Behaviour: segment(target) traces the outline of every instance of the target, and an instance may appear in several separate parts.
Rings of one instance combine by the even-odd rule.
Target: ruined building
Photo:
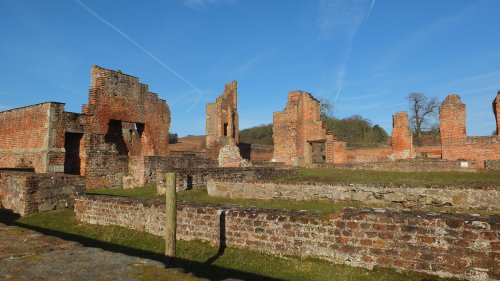
[[[499,117],[500,107],[500,91],[493,102],[493,109],[496,120],[496,136],[490,136],[468,137],[466,131],[466,106],[461,101],[459,95],[449,95],[443,102],[440,108],[440,128],[442,152],[442,159],[449,160],[474,160],[479,162],[478,165],[484,165],[484,161],[489,160],[495,160],[500,159],[500,138],[499,131],[500,121]]]
[[[395,160],[396,159],[410,159],[414,158],[413,145],[413,139],[411,130],[409,129],[408,114],[407,112],[397,112],[393,117],[393,128],[391,142],[392,149],[392,153],[391,158]]]
[[[345,155],[346,142],[337,142],[332,134],[326,131],[324,123],[320,119],[320,102],[309,93],[300,91],[293,91],[288,94],[288,102],[283,112],[274,112],[273,117],[273,131],[274,147],[273,160],[277,162],[283,162],[289,165],[300,166],[304,166],[311,163],[338,163],[345,162],[346,154]]]
[[[206,147],[208,156],[213,159],[217,159],[220,150],[224,145],[231,144],[237,145],[239,142],[239,122],[237,108],[237,81],[234,81],[225,85],[224,92],[216,99],[215,103],[209,103],[206,107]]]
[[[140,83],[138,78],[115,71],[93,66],[91,70],[91,84],[88,104],[83,105],[82,114],[64,111],[64,103],[49,102],[0,112],[0,168],[10,168],[30,170],[37,172],[61,172],[86,176],[86,187],[109,187],[122,186],[122,181],[129,168],[129,158],[135,156],[166,156],[168,152],[168,133],[170,122],[170,112],[165,100],[159,99],[157,95],[148,91],[148,86]]]

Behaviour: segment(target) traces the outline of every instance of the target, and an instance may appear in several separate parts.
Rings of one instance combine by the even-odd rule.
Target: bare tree
[[[320,118],[322,121],[326,121],[328,119],[333,117],[333,112],[334,106],[327,97],[321,97],[319,98],[320,106]]]
[[[428,97],[421,93],[411,93],[408,97],[410,112],[410,119],[409,121],[415,135],[415,140],[417,145],[422,145],[422,132],[427,129],[434,127],[436,127],[437,119],[437,110],[439,106],[439,102],[437,97]]]

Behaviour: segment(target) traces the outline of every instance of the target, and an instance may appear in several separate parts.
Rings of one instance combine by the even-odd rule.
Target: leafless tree
[[[422,132],[427,129],[435,127],[438,122],[437,119],[437,110],[439,106],[439,102],[437,97],[428,97],[421,93],[411,93],[408,97],[410,112],[410,125],[413,130],[415,136],[415,140],[417,145],[422,145]]]

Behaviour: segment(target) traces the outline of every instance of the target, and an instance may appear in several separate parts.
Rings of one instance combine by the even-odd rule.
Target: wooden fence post
[[[165,246],[166,266],[170,266],[173,265],[176,252],[176,176],[175,172],[166,173],[166,207],[165,242]]]

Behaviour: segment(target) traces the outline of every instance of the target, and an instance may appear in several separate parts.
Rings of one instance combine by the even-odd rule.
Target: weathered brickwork
[[[374,209],[360,210],[346,209],[342,212],[327,215],[318,213],[204,204],[182,202],[177,205],[177,238],[184,240],[201,240],[216,244],[220,243],[220,237],[225,237],[225,243],[228,247],[247,248],[271,254],[318,258],[337,263],[370,268],[377,266],[422,272],[434,275],[472,280],[500,280],[500,220],[498,216],[483,217],[460,215]],[[108,197],[104,196],[86,196],[76,199],[75,211],[77,219],[85,223],[104,225],[117,225],[150,233],[160,236],[164,236],[165,204],[158,201]]]
[[[443,102],[440,108],[440,127],[442,151],[442,158],[448,160],[476,160],[484,169],[484,160],[491,160],[500,159],[500,136],[467,137],[466,128],[466,106],[461,101],[459,95],[449,95]],[[498,101],[498,94],[495,100]],[[493,108],[496,110],[498,105]],[[497,117],[498,115],[495,111]]]
[[[325,125],[320,119],[320,103],[309,93],[298,91],[293,91],[288,94],[288,102],[283,112],[274,112],[273,117],[273,134],[274,144],[273,161],[286,163],[287,165],[300,166],[315,162],[335,163],[335,161],[344,161],[345,157],[345,152],[339,150],[337,156],[334,155],[338,152],[334,149],[342,149],[345,145],[335,145],[335,139],[331,133],[326,131]]]
[[[127,173],[129,156],[168,156],[168,133],[170,122],[170,112],[165,100],[159,99],[157,95],[148,91],[148,86],[139,82],[138,78],[115,71],[93,66],[91,73],[91,86],[89,96],[89,103],[83,106],[83,112],[85,116],[85,134],[82,142],[85,149],[81,159],[84,159],[83,170],[89,187],[122,187],[122,178]]]
[[[157,95],[148,91],[148,86],[139,82],[138,78],[115,71],[93,66],[91,70],[91,85],[88,104],[83,105],[83,114],[64,112],[64,104],[51,102],[0,112],[0,168],[30,169],[39,172],[63,172],[69,174],[85,175],[87,187],[121,187],[129,167],[129,157],[138,156],[168,156],[168,133],[170,122],[170,112],[165,100],[159,99]]]
[[[281,178],[287,176],[298,174],[298,170],[287,168],[265,167],[242,167],[240,168],[195,168],[187,170],[185,169],[175,169],[165,170],[161,172],[157,171],[157,185],[159,194],[163,194],[165,189],[165,172],[176,172],[177,187],[176,185],[178,191],[191,189],[197,187],[205,187],[210,179],[218,179],[242,181],[251,180],[269,180],[275,178]]]
[[[2,207],[22,216],[34,213],[64,208],[73,206],[75,197],[84,194],[85,188],[84,180],[81,176],[67,175],[59,173],[40,173],[7,171],[0,171],[0,195]]]
[[[492,104],[495,118],[496,120],[496,130],[497,136],[499,136],[500,138],[500,91],[498,91],[497,95]]]
[[[310,164],[306,166],[309,168],[331,168],[355,170],[359,169],[366,170],[387,171],[408,172],[452,172],[450,171],[459,172],[476,172],[478,169],[478,165],[476,161],[459,161],[437,160],[430,160],[413,159],[409,160],[388,161],[378,162],[364,162],[332,164]]]
[[[19,168],[32,169],[37,172],[62,172],[64,168],[64,133],[65,121],[63,117],[64,104],[51,102],[0,112],[0,168]]]
[[[408,125],[408,116],[407,112],[397,112],[393,117],[393,128],[391,140],[392,144],[391,143],[393,153],[391,158],[396,159],[410,159],[414,158],[412,133],[411,132]]]
[[[206,109],[206,144],[207,154],[213,159],[217,159],[219,150],[225,145],[230,144],[239,144],[239,119],[237,109],[237,81],[234,81],[225,85],[224,92],[218,97],[214,103],[207,104]]]
[[[361,184],[320,184],[303,183],[297,184],[268,182],[264,181],[243,181],[212,179],[207,182],[208,195],[229,198],[260,199],[268,200],[273,199],[282,199],[302,201],[307,200],[329,200],[334,202],[341,201],[357,201],[395,205],[406,207],[424,206],[428,205],[432,206],[453,207],[465,209],[476,208],[500,211],[500,186],[463,187],[451,186],[428,186],[418,185],[412,186]]]

